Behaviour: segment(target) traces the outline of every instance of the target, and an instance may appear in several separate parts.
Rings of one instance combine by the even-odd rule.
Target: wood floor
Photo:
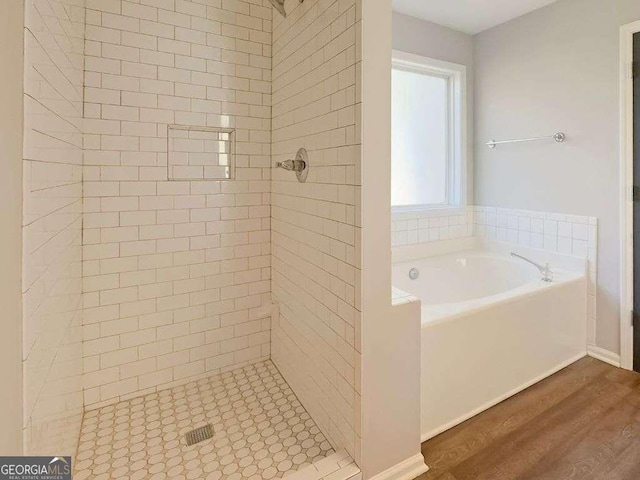
[[[424,443],[421,450],[431,470],[417,480],[510,480],[514,479],[557,480],[640,480],[640,375],[616,368],[591,358],[585,358],[556,374],[464,423]]]

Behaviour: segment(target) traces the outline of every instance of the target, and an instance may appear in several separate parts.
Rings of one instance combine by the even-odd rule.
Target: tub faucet
[[[511,255],[522,260],[531,264],[538,268],[542,276],[542,281],[547,282],[553,282],[553,275],[548,262],[542,265],[523,256],[516,253],[512,252]]]

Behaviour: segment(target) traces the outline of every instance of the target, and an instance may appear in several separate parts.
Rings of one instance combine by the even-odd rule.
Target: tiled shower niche
[[[168,180],[230,180],[235,178],[235,165],[234,161],[235,147],[235,129],[174,125],[168,125]]]

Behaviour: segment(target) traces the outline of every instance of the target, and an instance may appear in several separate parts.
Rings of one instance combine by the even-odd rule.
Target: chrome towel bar
[[[545,140],[553,139],[558,143],[564,142],[566,138],[566,134],[559,132],[554,135],[550,136],[534,137],[530,138],[500,141],[491,140],[491,141],[486,143],[487,146],[492,149],[495,149],[497,145],[506,144],[526,142]]]

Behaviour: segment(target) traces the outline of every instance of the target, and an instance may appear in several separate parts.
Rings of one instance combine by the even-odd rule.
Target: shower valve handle
[[[310,167],[308,154],[305,148],[300,148],[297,153],[295,159],[278,162],[276,163],[276,167],[295,173],[299,182],[304,183],[306,182]]]
[[[281,162],[277,162],[277,167],[284,169],[288,171],[299,172],[303,172],[306,167],[306,163],[304,160],[300,160],[296,159],[297,160],[288,160]]]

